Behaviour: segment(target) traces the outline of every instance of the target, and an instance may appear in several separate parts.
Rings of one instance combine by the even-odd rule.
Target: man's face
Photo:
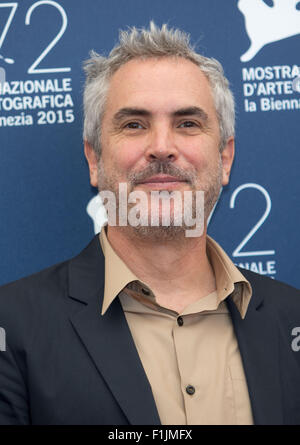
[[[207,218],[217,199],[221,185],[227,184],[234,153],[234,139],[229,140],[221,155],[219,150],[220,142],[219,125],[208,80],[196,65],[183,58],[165,58],[160,59],[132,60],[121,67],[111,78],[102,125],[101,145],[102,149],[100,165],[90,147],[86,146],[86,154],[90,168],[91,184],[102,190],[110,190],[118,194],[118,183],[128,183],[128,193],[143,189],[149,196],[151,190],[166,190],[193,191],[200,190],[205,192],[205,217]],[[144,229],[140,228],[140,234],[159,236],[166,232],[166,228],[159,232],[159,227]],[[170,231],[174,236],[183,228],[173,227]]]

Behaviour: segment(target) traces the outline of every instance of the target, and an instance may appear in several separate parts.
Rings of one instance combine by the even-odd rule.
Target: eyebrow
[[[116,124],[123,119],[128,117],[139,116],[150,117],[154,114],[148,110],[141,108],[129,107],[125,107],[117,111],[113,117],[113,122]],[[192,107],[187,107],[176,110],[170,113],[171,117],[175,117],[194,116],[200,118],[203,122],[207,122],[208,118],[208,114],[201,108],[196,106],[190,106]]]
[[[202,108],[195,106],[191,106],[193,107],[188,107],[177,110],[171,114],[176,117],[193,116],[199,117],[200,118],[204,121],[207,121],[208,119],[208,115]]]

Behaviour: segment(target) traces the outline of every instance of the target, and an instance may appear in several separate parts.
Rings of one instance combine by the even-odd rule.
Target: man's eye
[[[178,126],[181,127],[188,128],[197,126],[198,125],[194,122],[190,121],[186,121],[182,123]]]
[[[140,123],[136,122],[129,122],[131,123],[127,123],[125,126],[125,128],[135,129],[139,129],[139,128],[143,129],[143,127]]]

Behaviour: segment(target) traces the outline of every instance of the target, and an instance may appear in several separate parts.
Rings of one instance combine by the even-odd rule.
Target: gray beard
[[[210,214],[219,196],[222,184],[222,162],[220,156],[217,168],[205,183],[197,184],[197,176],[195,171],[185,171],[176,167],[170,163],[160,162],[162,161],[155,162],[142,172],[132,173],[127,177],[128,189],[128,194],[133,191],[136,185],[139,181],[156,174],[162,173],[174,176],[188,181],[191,187],[192,195],[192,215],[195,219],[197,210],[196,205],[196,190],[200,190],[204,192],[204,215],[202,215],[205,225]],[[123,231],[126,236],[132,239],[148,240],[154,242],[160,242],[178,240],[182,240],[185,236],[186,230],[190,230],[194,228],[185,224],[184,218],[182,218],[182,224],[178,226],[174,224],[174,215],[171,211],[169,225],[161,225],[161,219],[158,226],[147,225],[140,225],[134,226],[130,225],[122,226],[118,226],[118,230]],[[105,170],[101,157],[98,164],[98,191],[112,191],[116,198],[116,213],[119,214],[119,207],[120,207],[118,186],[121,181],[119,177],[115,174],[108,175]],[[127,212],[129,213],[131,208],[137,204],[127,203]]]

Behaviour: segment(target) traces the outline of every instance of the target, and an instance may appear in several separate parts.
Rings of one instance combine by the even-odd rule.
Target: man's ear
[[[231,168],[233,163],[235,150],[235,144],[234,137],[230,137],[227,142],[221,154],[222,164],[223,168],[222,185],[224,186],[228,184],[230,176]]]
[[[90,178],[90,182],[92,186],[97,187],[98,185],[98,157],[93,148],[87,141],[84,141],[84,152],[89,166]]]

